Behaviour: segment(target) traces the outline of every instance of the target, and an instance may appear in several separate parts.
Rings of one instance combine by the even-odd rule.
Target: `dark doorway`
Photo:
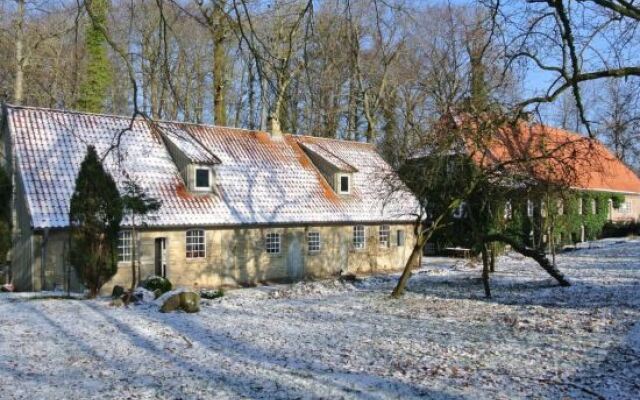
[[[167,265],[167,261],[166,238],[156,238],[155,241],[155,275],[160,276],[166,279]]]

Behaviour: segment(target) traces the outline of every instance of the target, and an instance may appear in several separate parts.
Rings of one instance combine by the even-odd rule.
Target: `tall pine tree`
[[[109,0],[86,0],[85,4],[90,16],[90,20],[85,29],[85,43],[87,58],[87,64],[85,73],[81,83],[77,107],[79,110],[97,113],[102,112],[105,104],[106,94],[111,82],[111,68],[109,59],[106,39],[102,31],[106,29],[107,18],[109,7]]]
[[[117,262],[116,257],[118,234],[123,214],[123,204],[114,180],[105,170],[93,146],[89,146],[86,157],[82,163],[76,181],[75,191],[71,199],[70,210],[71,234],[70,261],[82,282],[89,290],[90,297],[95,297],[106,282],[114,276],[117,271]]]

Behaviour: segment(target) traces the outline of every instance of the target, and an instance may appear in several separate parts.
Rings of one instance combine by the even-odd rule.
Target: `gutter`
[[[365,225],[395,225],[414,224],[416,218],[404,220],[384,220],[362,221],[337,221],[332,222],[322,221],[316,221],[293,223],[269,223],[247,224],[200,224],[196,223],[192,224],[168,225],[149,225],[136,227],[136,230],[142,231],[165,230],[182,230],[186,228],[232,229],[253,229],[276,228],[282,228],[328,226],[342,226]],[[66,231],[70,228],[67,226],[65,227],[43,227],[33,228],[33,233],[42,233],[46,230],[50,230],[54,232],[62,232]],[[121,228],[126,229],[132,228],[128,225],[122,225]]]

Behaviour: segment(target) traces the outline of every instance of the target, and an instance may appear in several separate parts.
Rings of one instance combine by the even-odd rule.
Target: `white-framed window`
[[[382,248],[389,248],[390,246],[390,229],[389,225],[381,225],[379,228],[379,246]]]
[[[559,215],[563,215],[564,213],[564,203],[563,199],[558,199],[556,203],[557,214]]]
[[[130,262],[132,255],[132,231],[120,231],[118,234],[118,244],[117,249],[118,253],[118,262]]]
[[[403,230],[398,230],[396,234],[396,242],[398,247],[404,246],[405,244],[405,231]]]
[[[626,202],[623,202],[619,203],[619,206],[617,210],[619,213],[626,214],[630,211],[629,203],[625,201]]]
[[[546,217],[547,215],[547,208],[546,203],[545,201],[541,201],[540,208],[540,213],[542,217]]]
[[[583,198],[579,198],[578,205],[578,214],[581,215],[583,214]]]
[[[528,199],[527,202],[527,216],[529,217],[533,217],[534,213],[534,204],[532,200]]]
[[[338,177],[338,192],[341,194],[350,194],[351,192],[351,182],[350,175],[346,174],[339,174]]]
[[[465,213],[466,206],[466,202],[462,201],[459,206],[454,210],[452,214],[453,218],[459,219],[464,217]]]
[[[211,172],[209,168],[201,167],[196,167],[194,170],[194,186],[196,190],[209,190],[211,187]]]
[[[504,214],[504,219],[507,220],[511,220],[513,216],[513,211],[512,204],[511,200],[509,200],[505,203]]]
[[[189,259],[206,258],[206,250],[205,231],[201,229],[191,229],[186,232],[186,258]]]
[[[279,254],[281,251],[281,237],[280,233],[275,233],[267,233],[265,237],[265,249],[268,254]]]
[[[596,199],[592,199],[591,202],[591,213],[592,215],[596,215],[597,213],[597,203]]]
[[[307,234],[307,238],[308,252],[311,253],[316,253],[320,252],[321,248],[321,241],[320,232],[316,231],[309,231]]]
[[[352,237],[353,247],[356,249],[364,249],[366,244],[365,227],[362,225],[357,225],[353,227],[353,239]]]

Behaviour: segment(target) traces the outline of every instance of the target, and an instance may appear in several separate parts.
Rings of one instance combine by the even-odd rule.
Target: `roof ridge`
[[[354,140],[335,138],[324,137],[320,136],[316,136],[304,134],[286,134],[296,137],[306,138],[319,139],[325,141],[332,141],[350,143],[368,146],[373,147],[375,147],[375,144],[367,142],[362,142]]]
[[[95,113],[71,109],[60,109],[47,107],[43,107],[23,105],[16,105],[9,103],[5,103],[5,106],[10,109],[21,109],[36,110],[69,114],[94,116],[101,117],[105,117],[130,120],[133,117],[130,115],[123,115],[104,113]],[[161,123],[178,124],[191,125],[203,127],[227,129],[231,130],[242,131],[249,133],[269,133],[263,130],[210,124],[199,122],[183,121],[160,119],[148,118],[154,123]],[[283,135],[293,137],[318,139],[324,141],[328,141],[341,142],[361,145],[366,146],[375,147],[375,144],[371,143],[345,139],[316,136],[305,134],[298,134],[286,133]],[[135,118],[144,116],[139,114]]]
[[[30,106],[22,105],[17,105],[6,103],[5,106],[10,109],[21,109],[36,110],[54,112],[68,114],[87,115],[92,116],[109,117],[121,119],[131,119],[131,116],[113,114],[103,113],[95,113],[76,110],[70,109],[59,109],[47,107]]]

